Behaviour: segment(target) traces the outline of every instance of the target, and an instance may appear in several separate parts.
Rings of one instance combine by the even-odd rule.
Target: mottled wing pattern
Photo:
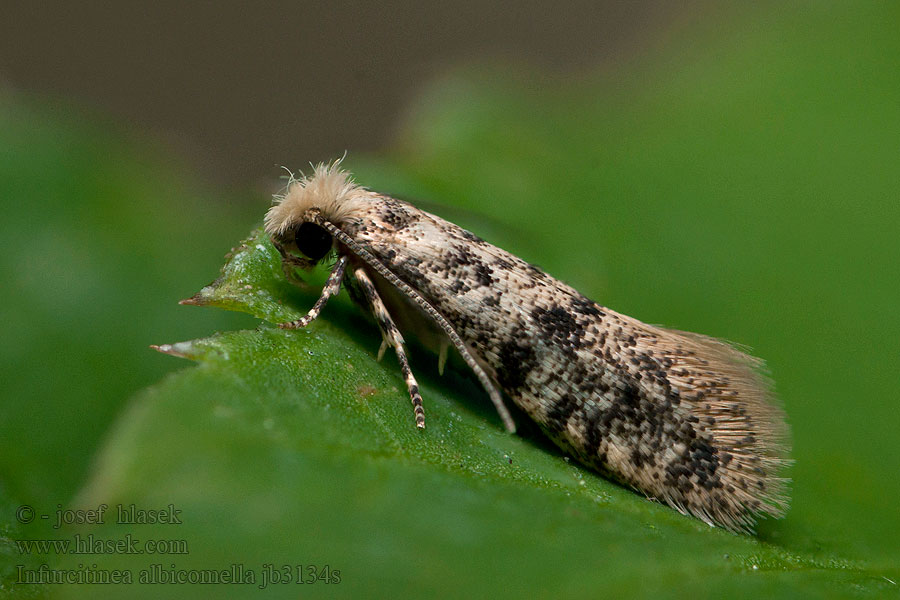
[[[773,404],[766,380],[756,373],[760,362],[717,340],[648,325],[600,306],[537,268],[449,222],[390,197],[373,195],[368,219],[344,223],[341,228],[370,251],[398,277],[416,289],[449,322],[509,398],[534,419],[556,443],[588,465],[692,515],[736,530],[752,527],[754,513],[782,514],[784,506],[784,482],[777,474],[784,461],[785,430],[781,411]]]

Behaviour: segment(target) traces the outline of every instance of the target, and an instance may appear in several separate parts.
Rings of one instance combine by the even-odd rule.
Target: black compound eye
[[[329,233],[321,227],[311,222],[303,222],[297,230],[295,236],[296,246],[301,253],[313,261],[317,261],[324,257],[330,250],[332,246],[332,239]]]

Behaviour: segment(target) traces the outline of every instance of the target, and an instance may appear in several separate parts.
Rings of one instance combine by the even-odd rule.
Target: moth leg
[[[291,322],[280,323],[279,327],[285,329],[293,329],[306,327],[311,322],[316,319],[329,298],[335,295],[339,292],[347,262],[347,256],[340,256],[332,269],[320,296],[314,305],[306,315],[299,319]]]
[[[371,280],[362,267],[355,267],[354,275],[369,302],[383,335],[383,342],[379,352],[379,360],[387,344],[394,347],[409,393],[414,409],[416,426],[422,430],[425,426],[425,418],[422,398],[420,394],[417,382],[410,368],[404,347],[404,340],[392,319],[387,309],[377,292]]]
[[[363,260],[373,269],[424,310],[446,334],[489,395],[508,432],[512,433],[516,431],[515,423],[509,411],[504,404],[500,392],[495,384],[473,356],[448,320],[412,287],[397,276],[357,241],[331,223],[318,217],[315,222],[326,230],[334,237],[350,249],[355,255]]]

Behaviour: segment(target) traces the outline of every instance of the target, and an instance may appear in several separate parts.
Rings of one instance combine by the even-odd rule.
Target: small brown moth
[[[735,530],[751,530],[758,515],[782,516],[787,507],[786,480],[778,476],[788,453],[787,426],[764,378],[757,373],[762,362],[710,337],[648,325],[599,305],[530,264],[447,221],[398,200],[357,186],[336,163],[316,166],[310,176],[293,180],[265,217],[266,230],[280,252],[286,275],[293,279],[295,268],[309,269],[333,253],[338,256],[320,298],[304,318],[280,326],[292,329],[309,325],[344,282],[352,297],[372,310],[384,336],[379,359],[388,345],[394,348],[411,396],[417,427],[425,428],[424,405],[404,348],[403,330],[439,352],[442,369],[449,344],[456,348],[486,390],[509,432],[516,428],[501,396],[509,397],[559,446],[589,467],[706,522]]]

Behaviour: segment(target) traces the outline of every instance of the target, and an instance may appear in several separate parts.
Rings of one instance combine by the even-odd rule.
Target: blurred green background
[[[263,45],[284,80],[258,85],[237,66],[230,117],[216,122],[134,117],[144,96],[117,78],[114,102],[78,93],[70,72],[56,88],[36,85],[11,62],[3,66],[24,89],[5,88],[0,96],[1,300],[0,505],[2,592],[13,597],[269,595],[500,595],[707,597],[893,595],[900,575],[900,413],[897,409],[900,318],[897,313],[900,210],[900,8],[888,3],[721,6],[697,3],[678,11],[649,5],[637,12],[583,7],[546,23],[552,42],[525,35],[542,22],[537,10],[513,17],[494,7],[480,16],[519,31],[495,43],[484,23],[472,29],[478,40],[441,55],[434,40],[372,50],[353,22],[351,44],[329,35],[322,15],[272,25]],[[426,436],[414,431],[395,362],[374,363],[378,332],[343,299],[307,332],[279,332],[266,323],[278,310],[303,311],[315,297],[282,287],[265,248],[248,247],[247,267],[225,281],[254,288],[233,304],[257,316],[176,305],[216,277],[225,253],[259,225],[284,164],[296,169],[346,150],[348,166],[366,186],[430,202],[444,215],[565,280],[597,301],[645,321],[710,334],[748,345],[767,361],[793,430],[792,507],[786,519],[762,523],[757,539],[710,529],[570,465],[533,431],[507,437],[478,390],[461,372],[438,378],[432,356],[415,358],[430,417]],[[17,565],[140,569],[156,562],[181,568],[223,568],[234,563],[328,565],[341,571],[341,583],[259,589],[253,586],[20,586]],[[104,503],[152,508],[175,504],[187,516],[180,526],[51,527],[49,521],[18,522],[16,508],[26,504],[43,513]],[[189,556],[19,554],[15,540],[90,535],[107,538],[126,536],[188,539]],[[153,67],[133,65],[144,81],[206,116],[219,110],[203,90],[168,80],[164,54]],[[325,55],[332,44],[345,49],[331,65],[276,55],[284,27],[299,27],[301,41]],[[443,15],[394,10],[370,38],[383,42],[391,31],[418,31]],[[211,42],[227,35],[203,33],[197,58],[219,56],[197,78],[228,74],[229,55],[216,55]],[[150,351],[147,345],[203,338],[217,331],[232,332],[178,348],[198,366]],[[369,114],[359,92],[381,69],[393,72]],[[273,96],[302,107],[292,119],[264,102]],[[83,54],[100,66],[98,49],[87,43]],[[435,34],[440,39],[466,27],[456,23]],[[174,27],[163,41],[192,35]],[[340,60],[362,64],[355,76]],[[423,55],[427,66],[401,59]]]

